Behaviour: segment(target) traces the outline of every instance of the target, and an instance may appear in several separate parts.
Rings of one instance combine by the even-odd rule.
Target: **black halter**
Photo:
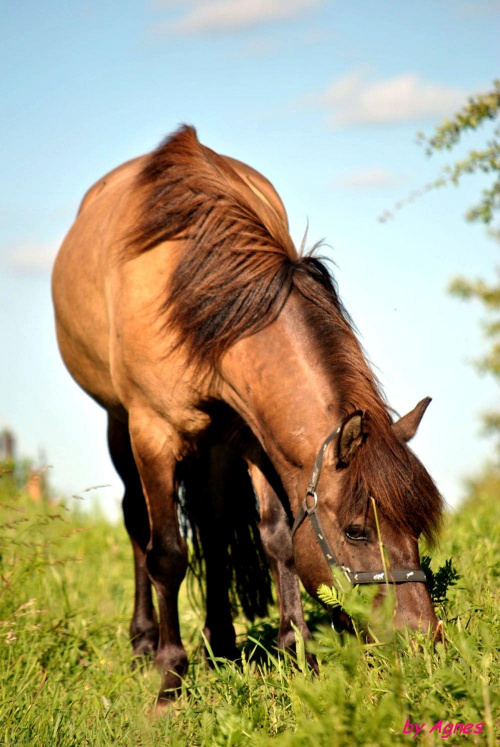
[[[412,582],[427,583],[426,575],[420,568],[388,570],[386,578],[385,570],[375,571],[354,571],[338,562],[324,531],[317,511],[318,505],[317,487],[320,475],[324,453],[329,444],[338,436],[341,430],[340,424],[324,441],[318,453],[307,488],[305,498],[299,509],[292,528],[292,538],[305,519],[309,517],[324,557],[331,568],[340,568],[353,585],[364,584],[398,584]]]

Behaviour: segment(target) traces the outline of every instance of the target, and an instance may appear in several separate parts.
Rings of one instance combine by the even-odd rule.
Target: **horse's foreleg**
[[[112,461],[124,484],[125,491],[122,505],[125,525],[131,540],[134,555],[135,589],[134,609],[130,627],[130,633],[134,656],[155,652],[158,641],[158,625],[152,599],[151,582],[146,567],[146,550],[150,534],[148,514],[140,479],[131,449],[128,426],[109,416],[108,421],[108,444]]]
[[[178,695],[182,679],[187,667],[187,657],[180,635],[178,609],[178,591],[187,569],[187,558],[186,545],[179,532],[174,477],[176,461],[175,452],[175,435],[166,423],[153,419],[145,419],[142,415],[129,418],[132,448],[146,498],[150,524],[150,537],[146,553],[146,566],[157,593],[159,616],[159,641],[155,661],[162,674],[162,684],[158,700],[164,702]]]
[[[249,470],[253,485],[258,498],[261,518],[259,528],[262,543],[271,567],[278,595],[280,618],[278,645],[280,649],[293,653],[295,649],[295,626],[306,641],[311,635],[304,618],[297,573],[294,564],[291,532],[285,511],[278,496],[257,464],[249,462]],[[314,658],[308,654],[307,658],[313,668],[317,668]]]

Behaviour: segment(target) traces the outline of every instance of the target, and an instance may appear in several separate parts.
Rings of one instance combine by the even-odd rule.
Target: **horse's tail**
[[[249,620],[265,615],[272,600],[271,582],[267,560],[262,545],[258,528],[259,516],[257,502],[246,464],[239,452],[224,444],[205,444],[197,453],[189,456],[178,465],[177,473],[179,492],[181,527],[191,549],[189,567],[190,575],[199,582],[203,598],[205,594],[206,555],[213,554],[214,547],[220,566],[220,581],[227,586],[231,606],[234,612],[240,607]]]

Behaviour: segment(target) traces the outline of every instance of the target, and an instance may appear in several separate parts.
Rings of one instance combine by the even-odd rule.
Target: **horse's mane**
[[[335,383],[345,413],[359,408],[367,412],[370,435],[346,472],[345,510],[352,514],[369,494],[376,497],[380,510],[398,524],[430,536],[438,523],[441,507],[439,495],[430,477],[417,459],[392,433],[389,409],[365,357],[337,292],[335,283],[324,262],[314,254],[317,245],[308,253],[297,253],[283,217],[256,195],[223,158],[199,142],[194,128],[184,125],[149,155],[136,183],[143,196],[141,215],[128,240],[123,256],[126,260],[150,250],[164,241],[183,241],[182,256],[170,280],[160,312],[164,317],[166,325],[199,368],[214,370],[225,351],[239,339],[259,331],[276,319],[293,289],[309,302],[305,305],[311,329]]]

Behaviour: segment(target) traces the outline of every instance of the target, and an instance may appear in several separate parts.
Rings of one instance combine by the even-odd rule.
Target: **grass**
[[[426,745],[441,744],[449,723],[485,723],[481,734],[452,734],[448,739],[492,746],[498,741],[500,606],[499,580],[500,477],[492,471],[468,487],[469,499],[460,510],[449,517],[432,565],[435,569],[451,556],[460,578],[441,610],[447,639],[446,647],[420,639],[412,644],[408,636],[386,631],[378,644],[367,644],[355,637],[340,638],[329,629],[318,605],[306,600],[306,616],[316,624],[314,645],[322,676],[314,679],[307,670],[299,645],[298,666],[272,648],[277,629],[277,612],[253,625],[236,620],[243,655],[240,666],[216,660],[210,670],[201,656],[202,611],[189,606],[185,589],[180,597],[183,635],[191,660],[182,699],[159,719],[152,714],[160,677],[151,666],[132,671],[127,633],[133,595],[131,550],[123,527],[111,525],[97,510],[86,511],[31,500],[6,473],[0,480],[0,745],[265,745],[398,745],[412,740],[413,734],[401,733],[406,720],[426,724],[419,738]],[[441,718],[441,730],[428,731]]]

